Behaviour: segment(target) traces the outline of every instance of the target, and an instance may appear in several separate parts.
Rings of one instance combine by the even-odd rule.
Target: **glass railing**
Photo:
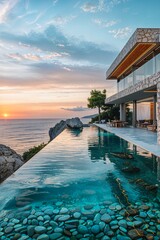
[[[148,77],[149,77],[155,73],[159,72],[160,70],[160,54],[159,54],[153,58],[140,67],[129,75],[123,79],[118,82],[118,92],[119,92],[147,78]]]

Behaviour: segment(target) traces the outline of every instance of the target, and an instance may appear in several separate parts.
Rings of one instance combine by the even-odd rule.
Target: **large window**
[[[129,75],[123,79],[118,82],[118,91],[121,91],[143,80],[148,77],[149,77],[155,73],[160,71],[160,54],[157,55],[157,56],[153,58],[137,69]],[[156,62],[156,67],[155,65]]]
[[[160,70],[160,55],[159,53],[156,57],[156,72],[159,72]]]

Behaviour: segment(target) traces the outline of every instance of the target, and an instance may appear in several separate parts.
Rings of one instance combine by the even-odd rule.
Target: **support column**
[[[126,121],[126,104],[125,103],[121,103],[120,106],[120,120],[122,121]]]
[[[137,115],[137,101],[133,101],[133,110],[132,123],[133,127],[136,127]]]
[[[157,84],[157,143],[160,144],[160,79]]]
[[[156,121],[156,107],[157,97],[158,96],[154,95],[153,100],[153,125]]]

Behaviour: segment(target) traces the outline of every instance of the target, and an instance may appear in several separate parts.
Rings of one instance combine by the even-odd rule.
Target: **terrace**
[[[114,133],[114,134],[123,139],[134,144],[135,145],[140,147],[148,151],[154,155],[158,157],[160,157],[160,148],[158,143],[157,142],[157,134],[156,132],[152,132],[145,129],[134,128],[130,127],[120,128],[111,127],[105,124],[95,124],[95,125],[108,132]]]

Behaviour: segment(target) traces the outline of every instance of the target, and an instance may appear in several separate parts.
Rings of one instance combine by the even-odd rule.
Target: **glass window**
[[[156,73],[160,71],[160,55],[159,53],[156,57]]]

